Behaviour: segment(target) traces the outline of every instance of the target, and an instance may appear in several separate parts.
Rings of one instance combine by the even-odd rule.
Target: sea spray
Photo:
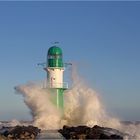
[[[60,114],[58,110],[56,108],[51,102],[49,99],[50,99],[50,93],[45,89],[43,89],[39,86],[35,84],[31,83],[28,84],[16,87],[16,91],[24,96],[24,101],[27,106],[28,106],[31,111],[31,114],[33,118],[34,125],[42,129],[58,129],[59,127],[60,118]]]
[[[32,117],[33,117],[33,124],[38,127],[42,129],[57,129],[61,128],[64,124],[71,125],[86,125],[90,126],[99,125],[105,127],[115,128],[124,133],[128,133],[136,138],[140,138],[139,133],[140,135],[140,125],[125,125],[121,123],[118,119],[110,117],[107,113],[104,106],[99,99],[98,95],[92,88],[88,87],[78,75],[76,71],[75,69],[72,74],[73,81],[73,85],[69,90],[65,91],[64,96],[64,109],[63,118],[60,111],[56,109],[54,105],[50,100],[50,95],[53,94],[48,92],[50,91],[45,88],[42,88],[43,82],[39,84],[32,83],[28,83],[24,85],[17,86],[16,89],[17,92],[23,95],[24,99],[24,101],[29,108],[30,108]],[[126,137],[126,139],[128,138],[130,137]]]
[[[85,83],[84,79],[81,78],[78,73],[77,66],[75,65],[73,65],[72,69],[71,73],[72,71],[71,77],[73,85],[71,89],[65,92],[65,105],[64,116],[67,121],[68,125],[82,125],[80,124],[91,126],[97,125],[111,127],[115,128],[120,126],[120,123],[118,119],[109,117],[106,112],[105,110],[105,106],[102,104],[100,98],[99,100],[99,96],[96,91],[95,91],[91,88]]]
[[[118,129],[124,133],[130,134],[133,138],[134,139],[138,139],[136,140],[140,139],[140,124],[136,125],[132,123],[133,124],[121,124],[121,127]],[[126,139],[129,139],[129,137],[126,137]]]
[[[120,124],[118,120],[114,118],[110,118],[107,114],[105,110],[103,105],[101,103],[96,92],[79,81],[79,84],[74,86],[74,87],[65,94],[65,105],[64,116],[68,123],[68,125],[85,125],[92,126],[96,125],[112,127],[114,124],[114,127],[119,125]]]
[[[73,69],[72,73],[73,85],[71,88],[64,93],[64,107],[63,118],[61,114],[61,113],[54,105],[50,100],[50,96],[54,93],[49,93],[49,89],[48,91],[47,88],[42,88],[43,82],[42,83],[42,84],[29,83],[25,85],[21,85],[16,87],[17,92],[22,94],[24,98],[24,101],[31,111],[31,115],[33,116],[34,125],[39,127],[43,129],[57,129],[62,128],[63,124],[72,125],[86,125],[91,126],[96,125],[112,127],[116,127],[120,124],[118,120],[113,118],[108,117],[103,105],[102,105],[96,92],[85,84],[83,80],[78,76],[76,69]]]

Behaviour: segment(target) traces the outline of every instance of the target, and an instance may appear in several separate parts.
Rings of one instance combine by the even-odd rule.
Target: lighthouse
[[[51,95],[51,99],[54,104],[55,104],[58,109],[63,109],[64,104],[64,100],[63,93],[64,95],[64,90],[68,89],[68,84],[63,82],[63,76],[65,68],[64,66],[63,59],[63,54],[61,48],[55,45],[51,47],[48,50],[47,56],[47,60],[46,67],[44,68],[47,73],[47,88],[49,91]]]

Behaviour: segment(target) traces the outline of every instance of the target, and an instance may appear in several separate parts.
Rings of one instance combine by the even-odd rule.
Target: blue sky
[[[99,93],[109,113],[117,116],[123,120],[140,120],[140,105],[139,101],[140,97],[140,40],[140,2],[70,2],[47,2],[0,2],[0,72],[0,120],[10,120],[14,118],[21,120],[22,119],[31,119],[28,108],[24,104],[21,96],[15,94],[14,87],[20,84],[24,84],[29,81],[36,81],[44,79],[46,75],[44,71],[39,67],[37,67],[37,63],[45,61],[48,48],[51,46],[51,42],[59,41],[64,53],[64,60],[67,62],[73,62],[77,64],[80,75],[86,80],[88,84]]]

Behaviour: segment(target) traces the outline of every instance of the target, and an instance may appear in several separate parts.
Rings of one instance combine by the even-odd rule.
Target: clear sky
[[[100,95],[110,114],[114,114],[123,120],[140,120],[140,2],[70,2],[47,2],[0,2],[0,120],[23,119],[30,119],[29,111],[27,107],[24,105],[22,96],[15,94],[14,87],[21,84],[24,84],[29,81],[36,81],[44,79],[46,75],[42,68],[37,67],[37,63],[45,61],[48,48],[51,46],[51,42],[59,41],[64,54],[64,60],[67,62],[75,62],[81,75]]]

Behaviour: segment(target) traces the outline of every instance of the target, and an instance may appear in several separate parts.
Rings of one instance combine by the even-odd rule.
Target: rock
[[[9,135],[7,136],[10,140],[11,139],[15,137],[11,134],[7,134]]]
[[[29,132],[25,132],[24,134],[25,136],[29,136],[31,134]]]
[[[31,138],[34,139],[35,137],[35,135],[31,134]]]
[[[119,135],[115,134],[113,134],[110,132],[105,131],[109,129],[107,128],[106,128],[95,125],[95,126],[91,128],[86,126],[79,126],[75,127],[63,126],[63,129],[61,129],[57,132],[59,132],[67,139],[78,139],[82,140],[89,139],[123,139],[123,137]]]
[[[86,139],[86,134],[78,134],[77,137],[77,139],[83,140]]]
[[[0,132],[2,136],[3,135],[6,139],[6,137],[9,139],[16,139],[16,140],[20,139],[18,140],[23,139],[35,139],[38,134],[38,132],[39,134],[41,130],[36,127],[29,125],[31,126],[17,126],[10,128],[12,127],[7,128],[9,127],[3,128],[2,129]]]
[[[20,136],[18,136],[22,139],[25,139],[26,138],[24,134],[20,134]]]
[[[110,136],[104,134],[100,134],[100,138],[98,139],[110,139]]]
[[[113,139],[121,139],[121,136],[117,135],[114,134],[114,135],[109,136]]]
[[[8,140],[8,138],[4,137],[6,136],[0,135],[0,140]]]

